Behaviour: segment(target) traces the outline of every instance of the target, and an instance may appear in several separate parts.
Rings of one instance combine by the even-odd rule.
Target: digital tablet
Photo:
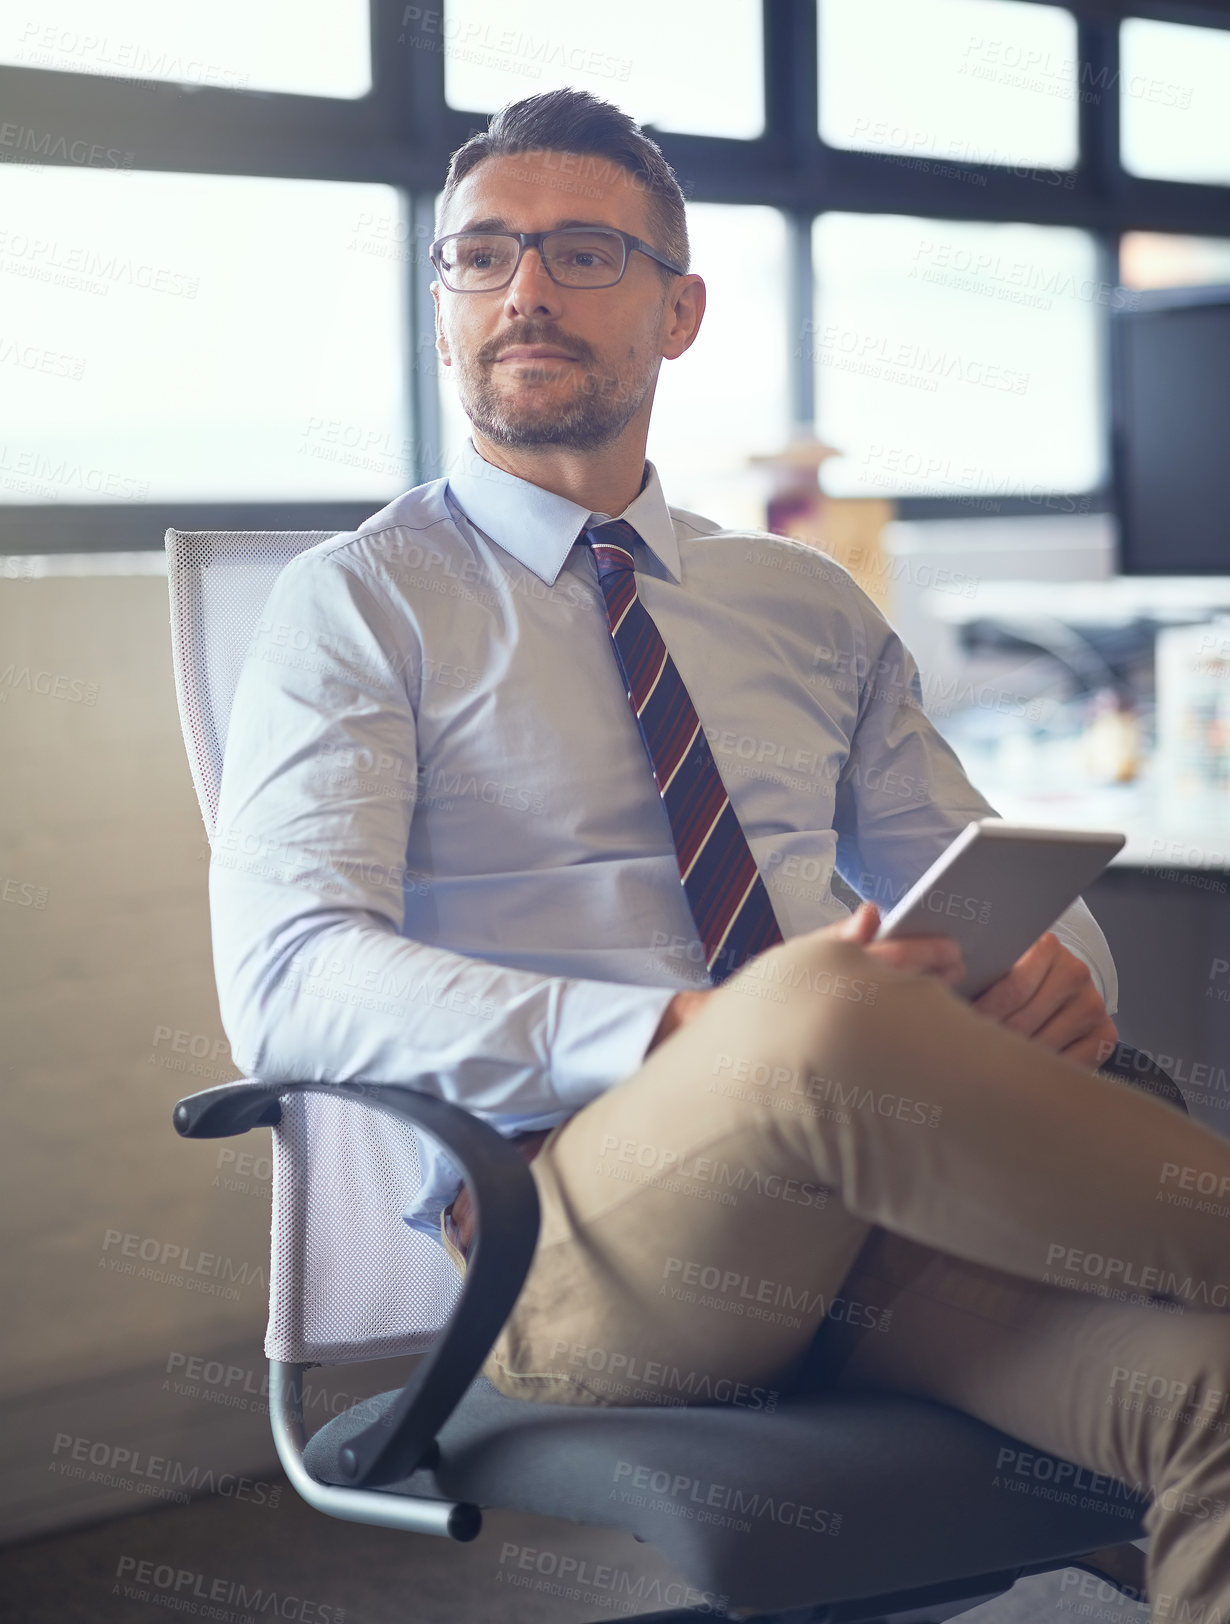
[[[1049,928],[1126,843],[1124,833],[1025,826],[994,818],[972,821],[883,919],[874,941],[941,935],[957,940],[962,950],[966,973],[954,990],[967,999],[975,998],[1008,971],[1019,957]]]

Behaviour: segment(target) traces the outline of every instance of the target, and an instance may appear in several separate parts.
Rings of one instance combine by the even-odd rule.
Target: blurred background
[[[212,1146],[175,1139],[169,1111],[178,1096],[235,1075],[214,998],[206,901],[207,848],[179,734],[168,636],[163,529],[349,529],[402,490],[452,469],[467,427],[434,351],[427,250],[448,155],[503,102],[567,83],[615,101],[650,129],[680,176],[710,307],[697,345],[663,370],[649,447],[670,501],[735,527],[793,534],[843,562],[901,631],[920,664],[927,709],[999,812],[1022,820],[1126,829],[1127,848],[1088,894],[1120,967],[1120,1032],[1176,1076],[1195,1118],[1230,1132],[1230,11],[1219,4],[933,0],[628,0],[602,11],[549,0],[211,0],[7,0],[0,21],[0,732],[3,760],[0,1160],[6,1227],[0,1574],[21,1617],[144,1618],[155,1605],[112,1593],[124,1560],[175,1549],[164,1481],[117,1452],[189,1462],[195,1495],[242,1471],[265,1495],[219,1492],[212,1514],[247,1532],[253,1572],[278,1575],[271,1528],[378,1563],[430,1545],[269,1508],[276,1472],[262,1394],[270,1177],[267,1132]],[[398,1617],[584,1617],[555,1598],[494,1596],[494,1577],[432,1548],[442,1598],[476,1584],[474,1601]],[[394,1616],[387,1586],[349,1598],[320,1577],[317,1602],[368,1620]],[[54,1594],[60,1535],[80,1527],[86,1578]]]

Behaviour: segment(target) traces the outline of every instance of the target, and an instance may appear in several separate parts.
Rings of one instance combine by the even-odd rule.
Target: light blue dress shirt
[[[576,537],[603,516],[492,467],[468,443],[459,474],[407,491],[352,532],[331,537],[291,562],[276,580],[239,679],[230,724],[209,883],[221,1014],[237,1065],[259,1079],[400,1080],[467,1107],[505,1133],[555,1125],[636,1070],[675,990],[708,983],[661,802],[615,661],[591,552]],[[622,516],[638,531],[637,584],[690,693],[786,939],[849,913],[829,887],[833,871],[887,911],[970,819],[995,814],[923,712],[917,668],[891,626],[847,572],[811,547],[764,533],[734,533],[667,504],[654,466]],[[1082,901],[1054,929],[1087,964],[1112,1014],[1118,986],[1106,940]],[[424,1183],[405,1220],[431,1235],[460,1184],[457,1166],[424,1136]]]

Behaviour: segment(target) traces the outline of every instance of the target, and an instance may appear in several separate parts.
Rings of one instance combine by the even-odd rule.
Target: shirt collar
[[[469,438],[463,447],[460,470],[449,478],[448,485],[464,513],[484,533],[549,585],[553,585],[582,529],[615,516],[625,520],[636,530],[677,583],[681,578],[679,551],[670,514],[653,463],[647,463],[648,475],[641,491],[620,515],[596,514],[569,500],[495,467],[480,456]]]

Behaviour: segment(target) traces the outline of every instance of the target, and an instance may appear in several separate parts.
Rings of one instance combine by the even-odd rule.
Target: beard
[[[652,392],[657,368],[643,368],[637,376],[625,377],[599,365],[590,345],[549,331],[530,321],[520,328],[464,357],[455,351],[453,358],[460,404],[473,426],[494,444],[509,448],[558,447],[580,451],[594,451],[614,442]],[[577,359],[569,365],[580,373],[567,400],[560,404],[554,384],[537,386],[523,373],[518,399],[507,398],[496,385],[494,371],[498,355],[512,346],[551,343],[566,349]]]

